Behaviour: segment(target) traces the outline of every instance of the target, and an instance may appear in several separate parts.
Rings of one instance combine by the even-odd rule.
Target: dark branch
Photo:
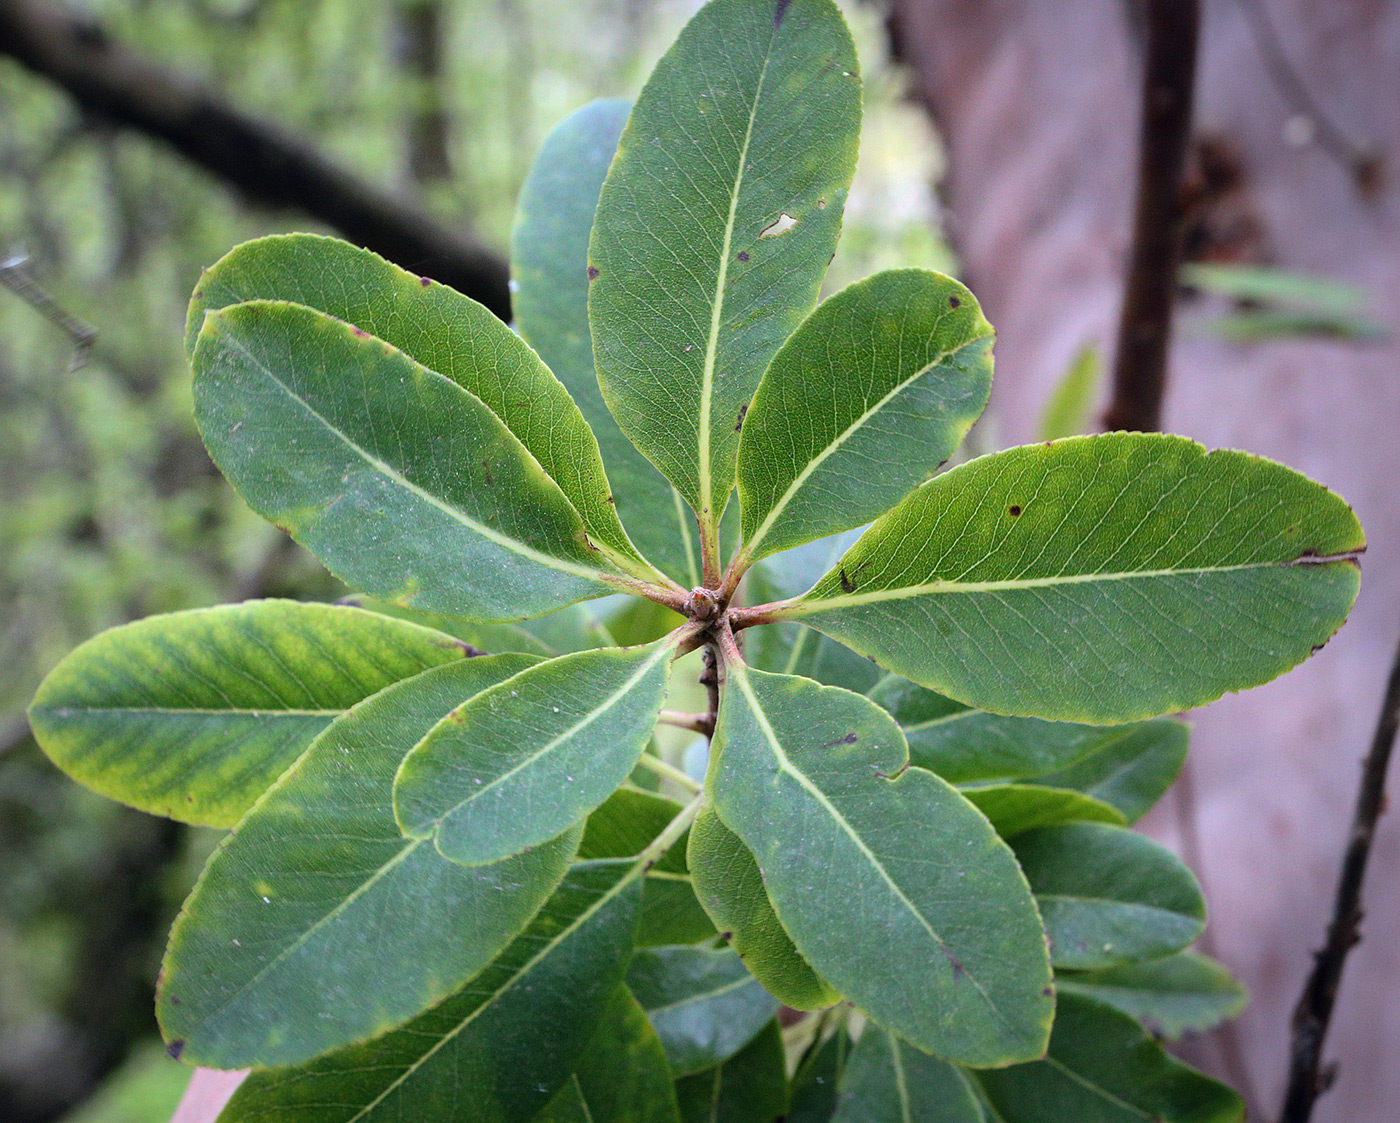
[[[1183,224],[1180,191],[1192,122],[1193,92],[1199,32],[1199,0],[1149,0],[1140,132],[1137,192],[1132,245],[1120,321],[1113,379],[1113,397],[1104,418],[1105,428],[1145,431],[1159,430],[1176,278]]]
[[[240,113],[198,85],[155,66],[113,43],[98,29],[47,6],[16,0],[0,0],[0,51],[62,88],[89,112],[157,138],[266,207],[297,207],[354,241],[417,273],[429,275],[480,301],[503,319],[509,319],[508,273],[505,263],[470,237],[442,225],[412,204],[358,179],[274,125]]]
[[[1330,1083],[1330,1075],[1321,1068],[1321,1057],[1347,954],[1360,940],[1362,888],[1377,821],[1386,804],[1385,780],[1400,720],[1400,648],[1397,648],[1371,747],[1365,760],[1348,845],[1342,862],[1333,911],[1324,947],[1316,953],[1314,967],[1304,987],[1293,1015],[1288,1088],[1280,1123],[1308,1123],[1315,1101]]]

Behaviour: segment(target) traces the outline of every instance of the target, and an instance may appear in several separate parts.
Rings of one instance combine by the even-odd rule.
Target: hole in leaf
[[[786,233],[796,225],[797,219],[785,212],[780,214],[778,219],[760,232],[759,237],[764,238],[777,237]]]

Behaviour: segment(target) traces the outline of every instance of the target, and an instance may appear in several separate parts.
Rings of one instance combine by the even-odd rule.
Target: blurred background
[[[516,193],[546,132],[591,98],[632,95],[698,0],[0,0],[0,667],[0,1111],[3,1123],[151,1123],[168,1117],[189,1075],[159,1048],[150,996],[167,926],[216,837],[122,809],[63,779],[29,739],[22,709],[46,670],[96,631],[149,614],[258,596],[334,598],[344,589],[242,504],[211,467],[193,425],[182,343],[185,304],[201,269],[246,238],[288,229],[339,232],[506,311],[505,262]],[[1400,6],[1386,0],[1206,0],[1186,184],[1187,238],[1163,427],[1285,460],[1347,496],[1370,532],[1363,593],[1351,625],[1312,662],[1269,688],[1225,700],[1198,716],[1191,771],[1148,826],[1191,860],[1213,905],[1211,947],[1253,991],[1255,1004],[1236,1027],[1187,1046],[1187,1058],[1237,1085],[1262,1119],[1275,1117],[1285,1075],[1289,1011],[1324,928],[1355,787],[1400,619],[1399,361],[1393,330],[1400,300],[1400,218],[1394,160],[1400,137]],[[1000,335],[994,406],[974,436],[980,449],[1100,426],[1131,231],[1145,15],[1140,0],[841,0],[862,57],[867,112],[860,164],[828,290],[887,266],[916,265],[958,273],[977,292]],[[1342,1065],[1316,1119],[1383,1123],[1400,1097],[1400,831],[1391,815],[1376,838],[1363,945],[1350,963],[1329,1051]]]

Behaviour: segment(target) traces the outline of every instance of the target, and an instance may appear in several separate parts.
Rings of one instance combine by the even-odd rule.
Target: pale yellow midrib
[[[1269,561],[1226,566],[1208,566],[1172,569],[1062,575],[1051,577],[978,582],[939,581],[808,600],[800,600],[779,610],[777,615],[788,618],[841,608],[928,595],[994,593],[1036,588],[1053,588],[1058,586],[1142,579],[1175,578],[1215,573],[1240,572],[1253,569],[1287,568],[1288,562]]]
[[[458,811],[535,763],[566,741],[574,737],[603,716],[631,691],[642,678],[662,659],[671,655],[672,644],[662,644],[629,678],[601,703],[588,711],[587,715],[507,771],[479,787],[473,787],[465,798],[459,801],[433,820],[433,824],[440,824]],[[496,690],[510,682],[506,679]]]
[[[809,461],[774,505],[744,547],[745,557],[753,557],[760,544],[796,494],[819,467],[831,456],[842,449],[847,441],[897,396],[950,357],[987,337],[982,335],[939,353],[911,375],[897,384],[873,405],[869,407],[840,434]]]
[[[880,876],[891,892],[904,906],[941,950],[948,954],[947,944],[933,928],[890,876],[881,861],[871,851],[845,817],[815,785],[799,770],[792,765],[753,690],[752,685],[742,665],[734,665],[729,669],[740,686],[781,770],[791,775],[808,794],[823,808],[848,836]],[[964,966],[964,972],[990,1007],[995,1011],[995,1005],[978,980]]]
[[[714,376],[730,251],[747,156],[766,77],[776,31],[776,26],[756,84],[755,94],[739,156],[723,238],[710,324],[703,365],[698,439],[701,516],[707,526],[717,525],[719,516],[715,508],[711,467],[710,438]]]

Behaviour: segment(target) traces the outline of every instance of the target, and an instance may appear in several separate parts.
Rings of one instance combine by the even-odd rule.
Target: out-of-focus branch
[[[0,0],[0,51],[62,88],[89,112],[163,140],[186,157],[267,207],[297,207],[352,240],[415,272],[430,275],[481,302],[504,319],[509,319],[508,271],[505,262],[468,235],[443,226],[413,204],[363,182],[278,127],[235,110],[197,84],[165,70],[110,42],[101,30],[49,6],[18,0]]]
[[[1293,1015],[1288,1089],[1279,1123],[1308,1123],[1316,1099],[1331,1083],[1330,1075],[1321,1068],[1321,1057],[1347,954],[1360,941],[1361,899],[1364,877],[1378,819],[1386,804],[1385,780],[1400,721],[1400,647],[1396,650],[1371,747],[1365,760],[1348,845],[1342,862],[1333,911],[1324,947],[1316,953],[1314,967],[1306,982]]]
[[[1146,18],[1146,42],[1134,228],[1113,373],[1113,396],[1104,418],[1105,428],[1145,431],[1159,430],[1183,217],[1180,193],[1192,121],[1193,95],[1200,21],[1199,0],[1148,0]]]

